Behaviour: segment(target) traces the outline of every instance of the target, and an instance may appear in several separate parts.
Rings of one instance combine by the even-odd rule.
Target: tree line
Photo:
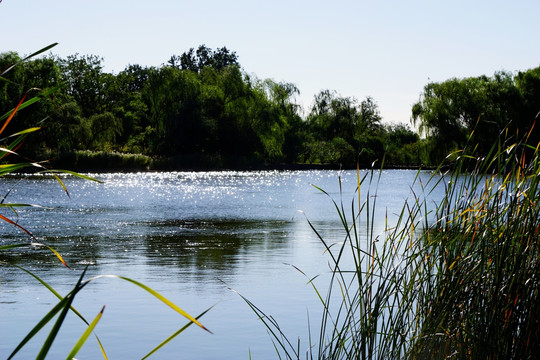
[[[8,79],[0,83],[0,108],[7,110],[12,108],[29,89],[59,88],[50,98],[20,112],[10,126],[13,132],[38,125],[43,128],[24,145],[24,156],[51,159],[78,151],[107,152],[144,155],[155,158],[168,159],[174,167],[248,167],[256,165],[297,164],[342,164],[345,168],[359,164],[367,166],[378,160],[390,165],[412,166],[436,164],[450,151],[463,145],[471,130],[475,129],[481,150],[486,148],[508,122],[515,129],[525,128],[540,108],[540,68],[513,75],[500,72],[491,77],[456,79],[426,85],[419,101],[412,107],[412,118],[426,136],[422,138],[406,124],[390,125],[383,123],[376,101],[370,97],[360,100],[353,97],[345,97],[332,90],[323,90],[314,97],[312,107],[304,115],[296,100],[300,90],[293,84],[266,79],[259,79],[243,70],[236,54],[225,47],[214,50],[203,45],[174,56],[158,68],[130,64],[117,74],[104,72],[102,58],[94,55],[73,55],[63,58],[52,55],[24,62],[10,70]],[[0,53],[0,70],[22,60],[16,52]]]
[[[428,162],[434,163],[440,161],[451,152],[462,149],[468,144],[475,146],[475,152],[479,157],[485,156],[500,139],[515,141],[529,132],[529,143],[535,146],[540,142],[540,124],[534,127],[540,111],[540,67],[514,73],[500,71],[489,77],[485,75],[460,79],[454,78],[438,83],[430,83],[425,86],[419,100],[412,108],[412,120],[426,136],[429,141],[426,145],[429,156]]]

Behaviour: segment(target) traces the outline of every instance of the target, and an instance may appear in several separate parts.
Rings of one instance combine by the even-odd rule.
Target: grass
[[[329,243],[312,227],[327,251],[331,270],[330,279],[322,287],[317,276],[309,281],[321,303],[322,320],[314,330],[308,320],[310,334],[306,345],[293,341],[282,332],[277,321],[251,302],[244,298],[270,332],[279,358],[294,359],[476,359],[531,359],[540,351],[540,256],[540,193],[538,175],[540,171],[539,144],[527,143],[534,127],[521,136],[503,133],[488,155],[477,157],[473,144],[451,155],[451,170],[444,172],[442,166],[435,171],[427,184],[418,184],[421,188],[404,205],[395,224],[386,223],[383,233],[376,233],[374,228],[377,188],[382,172],[373,171],[361,178],[358,172],[357,198],[352,201],[349,211],[342,201],[332,200],[347,236],[342,243]],[[444,197],[433,208],[428,201],[432,191],[438,187],[444,187]]]
[[[60,166],[67,166],[78,171],[128,171],[145,171],[153,168],[154,160],[148,156],[140,154],[127,154],[115,152],[108,152],[100,151],[96,152],[80,150],[62,154],[53,161]]]

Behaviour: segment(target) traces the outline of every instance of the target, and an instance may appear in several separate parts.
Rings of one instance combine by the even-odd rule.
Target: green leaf
[[[11,265],[25,272],[33,277],[44,286],[51,292],[60,300],[63,300],[63,297],[46,282],[43,280],[38,276],[32,272],[16,265],[12,264]],[[100,347],[100,348],[105,360],[107,360],[107,356],[104,348],[97,334],[94,334],[95,337]],[[78,312],[72,305],[71,309],[85,324],[90,325],[90,323],[85,319],[83,315]],[[25,244],[20,244],[23,245]]]
[[[43,98],[50,95],[51,94],[60,88],[60,85],[54,87],[47,90],[45,90],[41,92],[37,95],[21,104],[17,109],[17,111],[19,111],[39,101]],[[13,110],[13,109],[8,112],[0,117],[0,121],[2,121],[7,118],[12,114]],[[32,89],[35,90],[37,89]]]
[[[44,168],[43,166],[37,163],[19,163],[15,164],[1,164],[0,167],[0,176],[1,176],[12,173],[16,171],[24,168],[31,167]]]
[[[34,204],[16,203],[0,203],[0,207],[7,207],[11,208],[16,207],[31,207],[44,208],[43,206]]]
[[[63,173],[71,175],[87,180],[94,181],[99,183],[103,183],[103,182],[99,180],[89,176],[72,171],[68,170],[56,169],[51,169],[53,170],[48,170],[43,172],[54,173]]]
[[[60,261],[67,267],[70,268],[59,253],[53,248],[45,244],[37,243],[33,243],[31,244],[37,246],[41,246],[45,247],[55,254]]]
[[[100,312],[90,324],[77,342],[74,346],[72,350],[67,357],[66,360],[72,360],[79,351],[83,345],[86,341],[88,337],[92,332],[95,327],[101,318],[103,314],[105,307],[104,305],[102,309]]]
[[[22,247],[26,247],[32,245],[27,243],[26,243],[24,244],[14,244],[4,245],[0,246],[0,250],[6,250],[14,248]]]
[[[147,359],[149,357],[181,333],[194,323],[193,322],[189,322],[189,323],[185,325],[166,339],[147,354],[141,359],[143,360]],[[208,311],[214,307],[215,306],[212,306],[200,314],[194,319],[198,319],[197,320],[207,313]]]
[[[102,277],[107,277],[118,278],[127,281],[136,285],[148,292],[158,299],[189,320],[193,322],[206,331],[212,334],[212,332],[202,325],[199,321],[189,314],[180,308],[175,304],[156,291],[145,285],[135,280],[126,277],[115,275],[101,275],[89,280],[96,279]]]
[[[13,358],[18,352],[21,349],[62,309],[69,308],[74,297],[76,293],[82,289],[82,287],[86,285],[86,283],[81,284],[82,276],[85,276],[86,268],[74,289],[47,313],[30,331],[9,356],[8,360]],[[46,355],[48,349],[52,343],[51,335],[55,332],[54,337],[58,331],[59,328],[53,327],[51,333],[42,348],[40,353],[45,352],[42,356]],[[38,354],[38,359],[40,358]]]
[[[63,311],[61,311],[58,318],[50,332],[41,349],[35,360],[44,360],[53,343],[68,312],[70,308],[75,296],[88,282],[82,284],[82,280],[86,272],[88,267],[86,267],[79,279],[77,283],[71,293],[66,296],[60,303],[64,302],[63,306],[59,308]]]
[[[49,50],[59,44],[57,43],[53,43],[31,54],[14,64],[9,67],[0,73],[0,75],[3,75],[8,72],[13,68],[23,62],[31,58]]]
[[[20,136],[18,135],[23,135],[37,131],[41,129],[41,127],[32,127],[18,132],[16,133],[11,134],[9,137]]]

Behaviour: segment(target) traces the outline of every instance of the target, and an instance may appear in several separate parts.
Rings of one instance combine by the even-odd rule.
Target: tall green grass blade
[[[5,78],[5,77],[0,76],[0,81],[2,81],[11,85],[16,85],[14,86],[20,85],[10,80]],[[0,75],[4,73],[2,72],[0,72]]]
[[[81,283],[87,270],[87,266],[79,278],[77,283],[71,293],[66,296],[61,302],[65,300],[65,304],[61,307],[61,310],[57,320],[53,326],[41,349],[36,358],[36,360],[44,360],[54,341],[64,321],[66,316],[70,309],[75,296],[87,283]]]
[[[44,172],[53,173],[62,173],[70,175],[81,178],[82,179],[93,181],[95,182],[102,183],[102,181],[92,177],[72,171],[59,169],[51,169]]]
[[[79,174],[79,173],[67,170],[63,170],[56,169],[52,170],[48,170],[43,172],[44,173],[50,173],[57,181],[61,186],[68,197],[70,197],[69,192],[67,188],[64,183],[60,177],[55,174],[57,173],[62,173],[67,174],[87,180],[94,181],[99,183],[103,183],[102,182],[92,177],[83,174]]]
[[[15,248],[26,247],[31,246],[31,244],[25,243],[21,243],[19,244],[15,244],[1,245],[0,247],[0,251],[3,250],[7,250]]]
[[[0,75],[3,75],[10,71],[10,70],[18,65],[23,62],[29,59],[45,52],[59,44],[57,43],[53,43],[49,45],[27,56],[16,63],[1,71]]]
[[[11,265],[25,272],[34,278],[39,282],[52,293],[60,300],[64,299],[53,287],[38,276],[34,273],[26,269],[16,265]],[[97,341],[105,360],[107,359],[107,355],[99,337],[95,333],[95,337]],[[90,323],[86,320],[82,314],[73,307],[70,308],[85,324],[90,325]]]
[[[33,242],[32,243],[12,244],[4,245],[0,246],[0,250],[5,250],[22,247],[27,247],[31,246],[40,247],[44,247],[46,248],[54,254],[61,261],[63,265],[69,268],[69,267],[61,255],[53,248],[45,244]],[[20,268],[23,270],[25,269]],[[2,217],[1,214],[0,217]]]
[[[8,358],[8,360],[12,359],[19,351],[21,349],[56,315],[66,304],[69,299],[67,296],[63,299],[44,316],[25,337],[14,350]]]
[[[185,325],[166,339],[147,354],[141,359],[143,360],[147,359],[149,357],[168,343],[194,323],[190,321],[190,322]],[[209,310],[213,308],[215,306],[213,306],[202,312],[202,313],[195,317],[195,319],[199,319],[206,314]]]
[[[192,316],[183,310],[171,301],[156,291],[146,285],[127,277],[116,275],[99,275],[86,281],[91,281],[100,278],[117,278],[131,283],[137,286],[146,291],[184,317],[198,325],[201,328],[210,333],[213,333],[204,326],[196,319]]]
[[[81,277],[75,288],[46,314],[30,331],[9,356],[8,360],[12,359],[45,325],[59,312],[67,307],[68,309],[72,301],[74,296],[85,284],[80,284],[82,277]],[[42,355],[46,355],[54,337],[58,331],[59,327],[57,325],[51,332],[46,342],[42,347],[40,353],[46,353]]]
[[[0,176],[4,176],[4,175],[12,173],[25,168],[33,167],[43,169],[44,167],[38,163],[34,163],[26,162],[27,163],[6,164],[0,164]]]
[[[35,204],[19,203],[0,203],[0,208],[3,207],[11,208],[20,207],[31,207],[40,208],[44,208],[43,206]]]
[[[12,134],[8,136],[8,138],[22,135],[27,135],[27,134],[35,132],[41,130],[41,127],[31,127],[18,132]]]
[[[102,309],[99,313],[89,325],[85,331],[82,335],[66,358],[66,360],[72,360],[80,350],[86,341],[89,336],[93,331],[95,327],[101,318],[105,309],[104,305]]]
[[[20,61],[25,61],[29,59],[45,52],[58,45],[58,43],[56,42],[42,48],[39,50],[27,56],[23,59]]]
[[[39,243],[32,243],[33,246],[44,247],[45,247],[49,250],[54,254],[55,254],[58,259],[62,262],[62,264],[68,268],[70,268],[67,264],[66,262],[60,254],[60,253],[53,248],[45,244]]]

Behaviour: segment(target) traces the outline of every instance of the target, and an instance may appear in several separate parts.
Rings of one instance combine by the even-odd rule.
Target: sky
[[[325,89],[336,91],[340,96],[353,97],[361,101],[369,95],[377,103],[384,121],[388,123],[409,123],[412,105],[419,100],[424,86],[429,82],[439,82],[454,77],[460,78],[483,75],[491,76],[497,71],[517,72],[540,66],[540,0],[456,0],[452,1],[424,0],[397,1],[303,0],[199,0],[195,1],[175,0],[92,0],[0,0],[0,52],[13,51],[25,56],[54,42],[60,43],[51,52],[61,57],[92,54],[102,57],[105,72],[119,73],[128,65],[161,66],[173,55],[177,55],[203,44],[213,49],[225,47],[237,53],[239,62],[245,72],[258,78],[293,83],[300,91],[297,101],[308,111],[315,95]]]

